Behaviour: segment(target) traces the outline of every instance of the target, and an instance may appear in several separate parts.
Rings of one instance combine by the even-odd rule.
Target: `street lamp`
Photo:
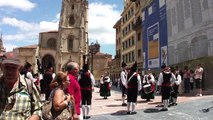
[[[94,66],[93,61],[94,61],[93,58],[95,54],[99,51],[100,45],[96,42],[94,45],[93,41],[89,47],[89,52],[91,55],[91,73],[93,73],[93,66],[94,68],[93,64]]]

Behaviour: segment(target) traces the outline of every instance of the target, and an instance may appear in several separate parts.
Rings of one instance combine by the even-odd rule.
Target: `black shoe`
[[[136,113],[138,112],[135,111],[131,112],[131,114],[138,114]]]
[[[177,106],[177,103],[172,104],[175,106]]]
[[[90,116],[86,116],[85,120],[86,119],[92,118]]]
[[[126,103],[122,103],[122,106],[127,106],[127,104]]]
[[[126,113],[129,115],[132,113],[129,111]]]
[[[167,108],[163,108],[159,111],[168,111],[168,109]]]
[[[89,116],[83,116],[83,119],[88,119],[92,117]]]

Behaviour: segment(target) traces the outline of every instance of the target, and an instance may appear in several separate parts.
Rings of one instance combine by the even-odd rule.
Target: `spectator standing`
[[[186,67],[185,65],[184,69],[184,73],[183,77],[184,83],[184,93],[190,93],[190,71],[187,65]]]
[[[202,84],[201,86],[202,83],[203,69],[201,66],[201,64],[198,64],[195,71],[195,80],[197,92],[196,96],[202,96]]]
[[[19,59],[18,59],[13,56],[13,57],[3,60],[2,64],[3,76],[1,76],[0,81],[0,120],[40,120],[41,118],[41,102],[38,91],[37,91],[36,87],[33,83],[33,82],[20,75],[19,71],[21,66]],[[27,83],[31,83],[30,85]]]
[[[80,110],[81,96],[81,91],[80,86],[78,82],[78,79],[79,67],[78,63],[74,62],[69,62],[66,67],[67,74],[68,78],[70,81],[70,83],[67,90],[68,90],[67,92],[71,95],[73,95],[75,100],[75,105],[76,113],[74,114],[77,114],[76,119],[79,118],[80,114],[81,114]]]
[[[49,96],[51,91],[50,84],[53,79],[55,73],[53,71],[53,67],[51,63],[49,63],[47,67],[47,69],[44,74],[43,77],[43,81],[42,79],[40,84],[41,86],[41,93],[44,94],[45,94],[45,99],[48,100]]]
[[[194,88],[194,71],[192,70],[190,70],[190,88],[192,92]]]
[[[53,81],[52,81],[50,85],[53,89],[50,95],[50,97],[52,100],[53,107],[52,108],[52,112],[56,113],[57,114],[51,114],[53,115],[53,119],[57,119],[58,115],[57,112],[58,113],[62,112],[60,116],[60,119],[72,120],[74,114],[72,113],[75,113],[75,108],[74,97],[69,94],[65,94],[65,92],[64,90],[69,86],[70,82],[71,81],[67,79],[67,75],[66,74],[62,72],[58,72],[55,77]]]

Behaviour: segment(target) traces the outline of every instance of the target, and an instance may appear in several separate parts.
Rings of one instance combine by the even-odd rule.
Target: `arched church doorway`
[[[48,66],[48,64],[51,64],[53,67],[55,71],[55,60],[53,56],[48,54],[49,55],[45,55],[42,59],[42,66],[44,70],[46,70]]]

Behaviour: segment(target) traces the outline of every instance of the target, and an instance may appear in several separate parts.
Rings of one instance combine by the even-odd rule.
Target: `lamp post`
[[[93,68],[94,66],[93,67],[94,63],[93,65],[94,59],[94,55],[99,51],[100,45],[97,43],[94,44],[93,41],[89,47],[89,52],[91,55],[91,73],[93,73]]]

